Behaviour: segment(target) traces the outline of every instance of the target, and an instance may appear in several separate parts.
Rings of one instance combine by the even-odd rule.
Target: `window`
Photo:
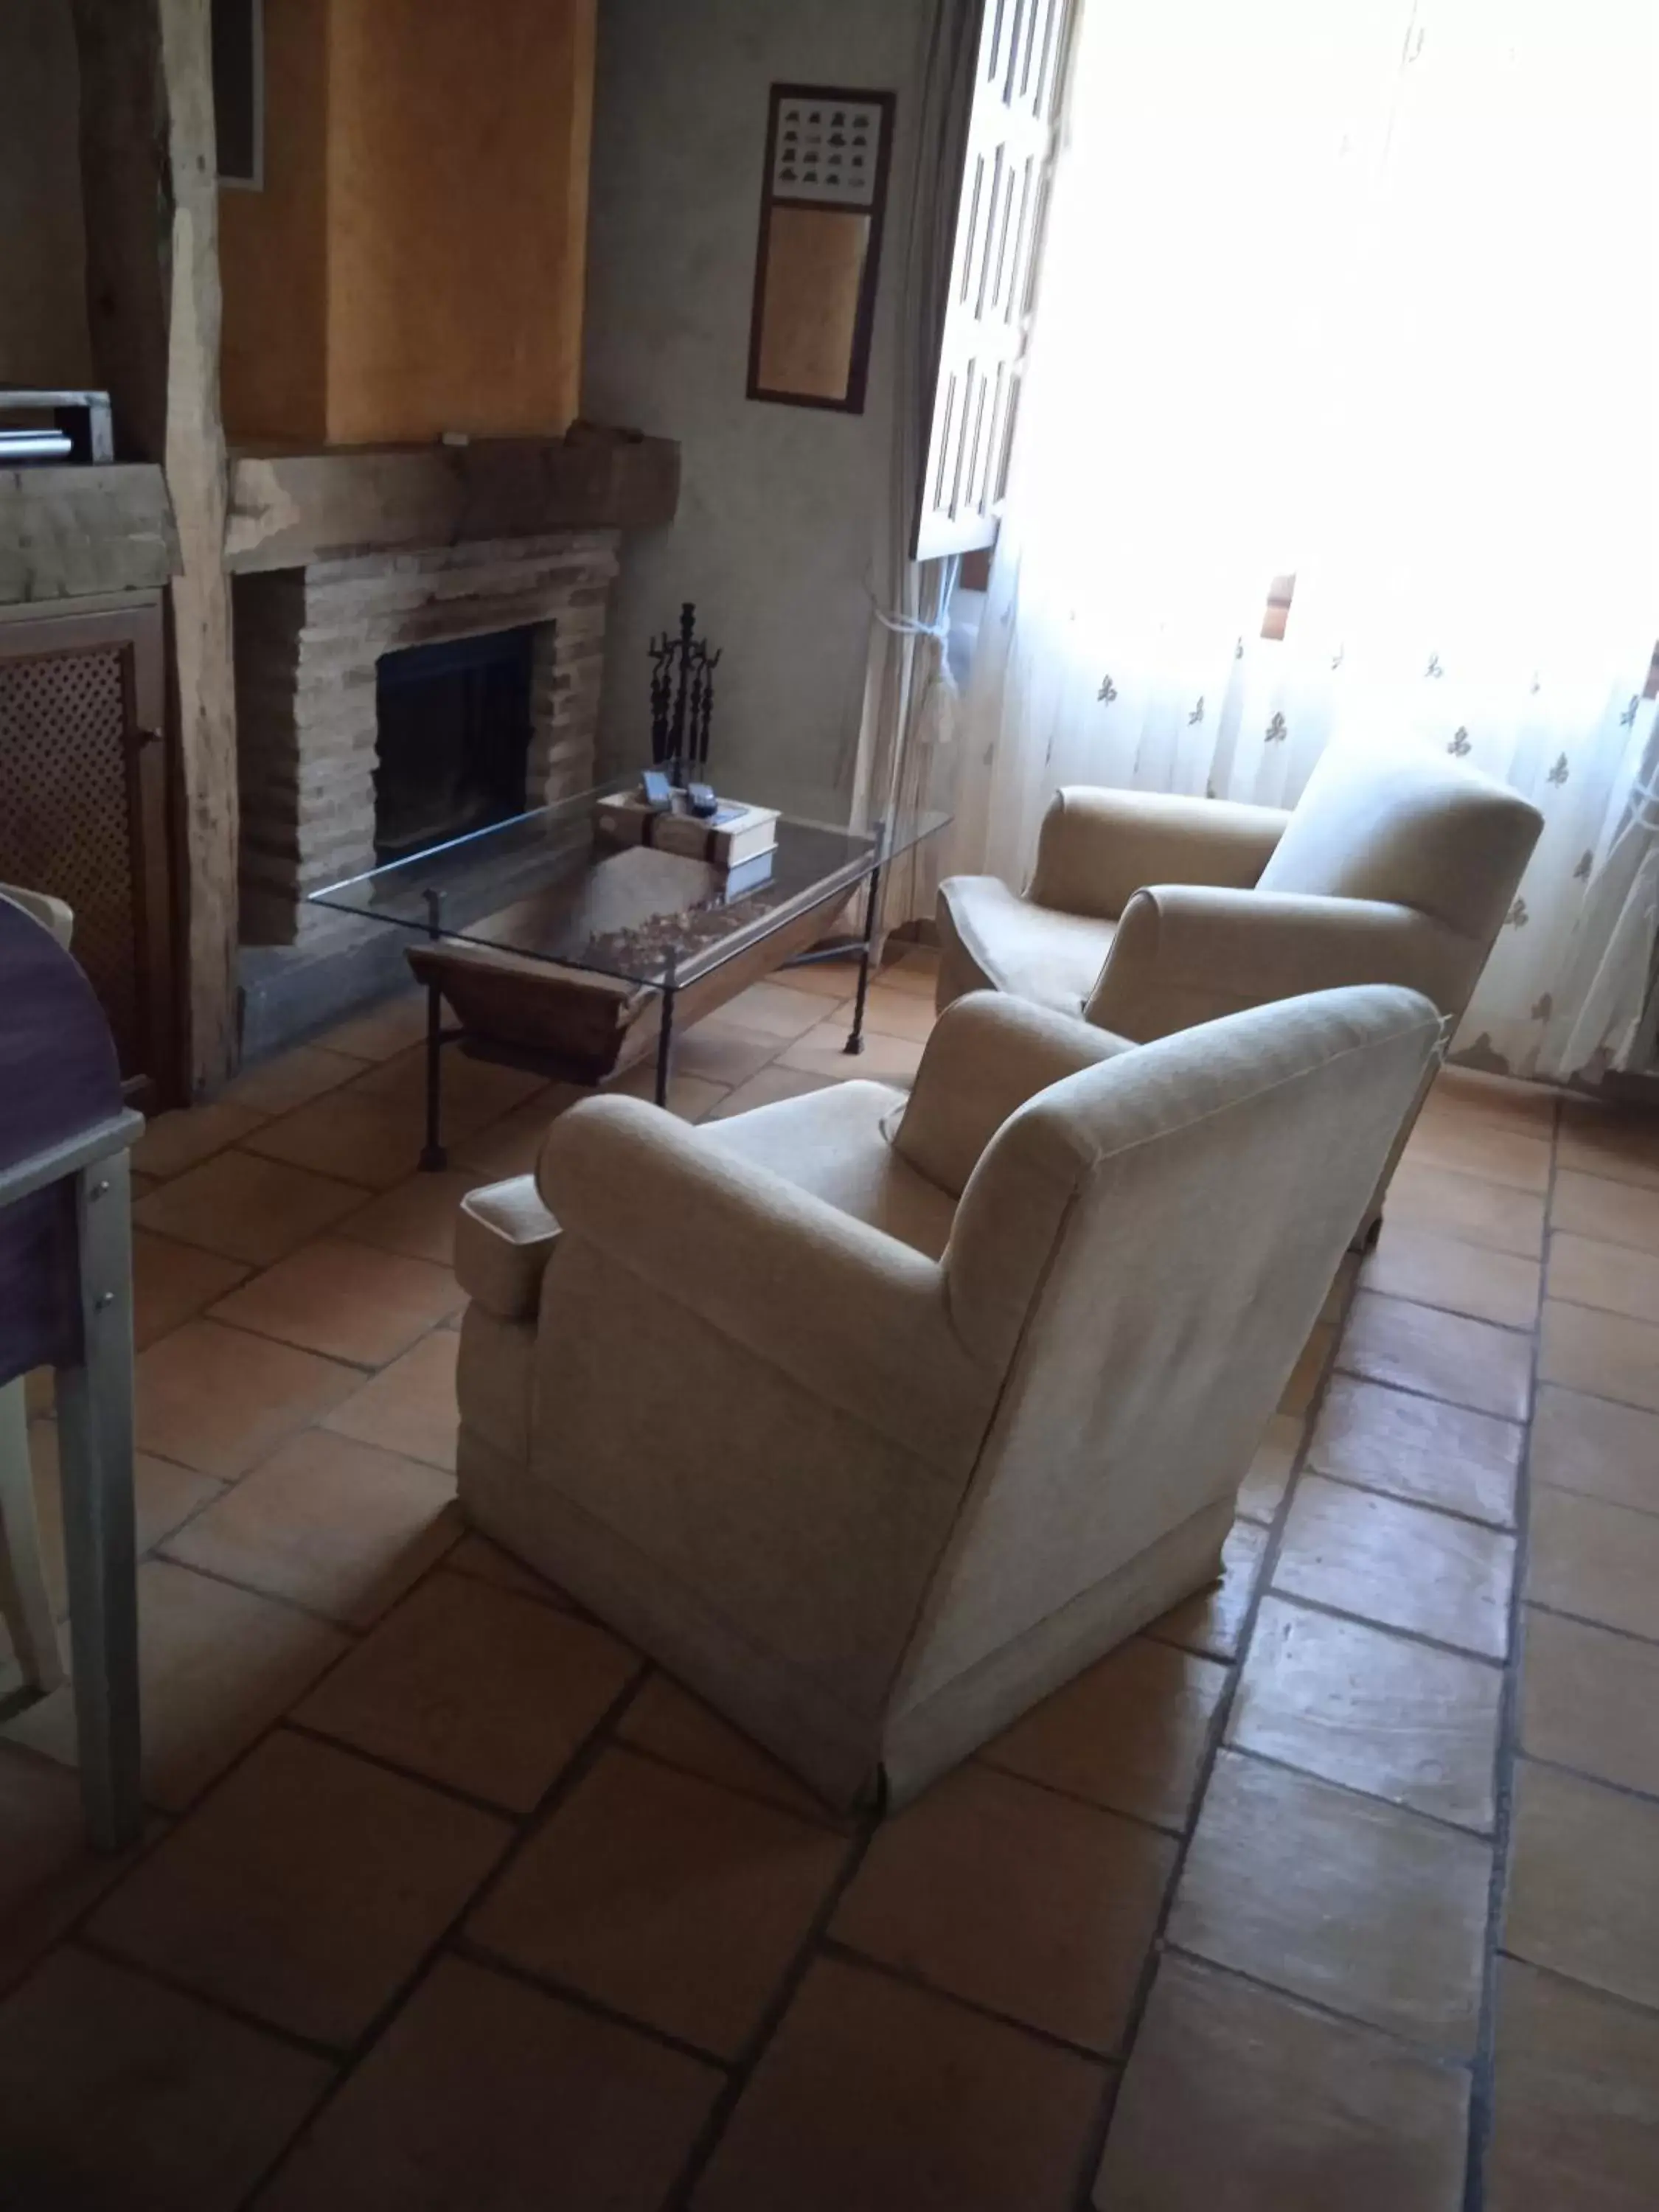
[[[1056,143],[1073,0],[986,0],[934,398],[934,410],[919,512],[915,558],[925,560],[991,546],[1004,493],[1050,172]]]
[[[211,0],[211,59],[217,145],[217,173],[221,185],[261,190],[264,180],[264,46],[263,0]]]

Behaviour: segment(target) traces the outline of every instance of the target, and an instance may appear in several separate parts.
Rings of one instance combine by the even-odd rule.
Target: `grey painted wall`
[[[589,416],[675,437],[684,447],[684,492],[675,525],[627,540],[608,638],[602,749],[613,767],[637,763],[648,745],[647,640],[693,598],[710,641],[722,647],[711,763],[724,790],[823,818],[846,818],[872,627],[870,580],[890,477],[894,313],[905,229],[903,204],[925,0],[600,0],[582,407]],[[896,91],[897,125],[866,410],[859,416],[747,401],[744,390],[769,89],[774,80]]]
[[[69,0],[0,0],[0,383],[82,386],[90,377],[90,350],[84,301],[83,234],[77,148],[79,84]]]

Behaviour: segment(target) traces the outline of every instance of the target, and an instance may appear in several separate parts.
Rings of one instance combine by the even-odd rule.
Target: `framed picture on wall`
[[[775,84],[771,87],[750,333],[748,395],[752,399],[859,413],[864,408],[890,157],[894,103],[891,92]]]

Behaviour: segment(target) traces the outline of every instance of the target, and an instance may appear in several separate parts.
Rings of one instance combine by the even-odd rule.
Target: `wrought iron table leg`
[[[81,1171],[74,1186],[80,1261],[82,1352],[80,1364],[58,1371],[58,1393],[65,1559],[82,1797],[88,1832],[96,1848],[116,1851],[137,1839],[141,1829],[140,1730],[133,1485],[133,1358],[131,1287],[130,1182],[127,1156],[123,1152]]]
[[[659,1108],[667,1106],[672,1037],[672,1027],[676,994],[671,983],[664,991],[655,1066],[654,1102]]]
[[[442,993],[440,985],[434,981],[428,984],[428,1012],[426,1048],[426,1121],[425,1139],[419,1166],[425,1171],[438,1171],[447,1167],[447,1152],[441,1138],[441,1054],[443,1041]]]
[[[843,1051],[849,1054],[860,1054],[864,1049],[863,1030],[882,870],[879,865],[872,872],[868,883],[853,1025]]]
[[[422,1170],[437,1172],[447,1167],[447,1152],[441,1142],[441,1051],[444,1040],[442,991],[434,979],[428,983],[428,1009],[426,1048],[426,1121],[425,1141],[419,1164]],[[428,935],[434,942],[441,936],[442,891],[428,887],[424,893],[428,915]]]

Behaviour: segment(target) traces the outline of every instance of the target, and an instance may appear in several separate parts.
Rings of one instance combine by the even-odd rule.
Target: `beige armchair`
[[[1019,895],[993,877],[954,877],[939,890],[939,1006],[969,991],[991,988],[1070,1012],[1140,1043],[1237,1010],[1329,987],[1385,981],[1421,991],[1455,1026],[1468,1004],[1542,825],[1538,811],[1510,788],[1430,752],[1377,753],[1332,747],[1320,760],[1294,811],[1179,797],[1078,787],[1060,791],[1042,823],[1031,884]]]
[[[903,1799],[1123,1638],[1214,1577],[1244,1474],[1439,1036],[1435,1010],[1413,993],[1376,988],[1326,994],[1244,1014],[1140,1050],[1053,1011],[982,994],[951,1008],[929,1038],[912,1094],[856,1080],[696,1128],[626,1097],[581,1103],[552,1126],[536,1174],[465,1200],[456,1263],[469,1297],[459,1357],[459,1498],[470,1518],[699,1691],[835,1803]]]

